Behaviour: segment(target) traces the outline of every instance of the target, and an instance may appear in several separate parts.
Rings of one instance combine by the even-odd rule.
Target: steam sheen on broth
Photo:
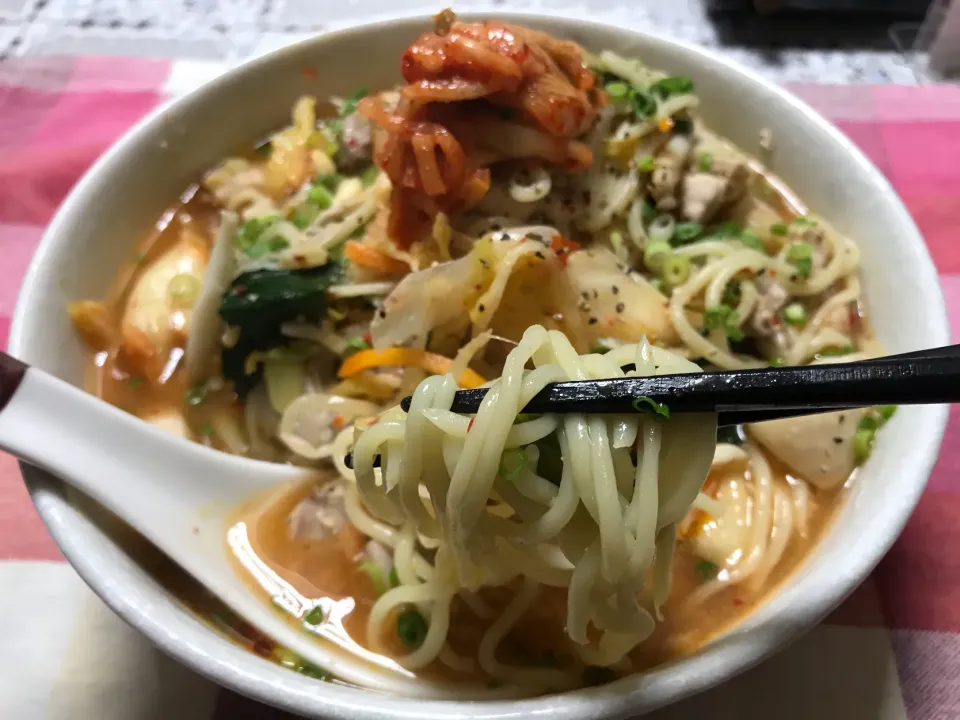
[[[228,453],[316,468],[316,481],[253,498],[232,516],[224,541],[239,574],[306,632],[372,663],[445,682],[543,692],[599,683],[694,652],[760,604],[818,542],[892,408],[840,412],[716,431],[716,417],[670,417],[669,409],[639,398],[635,416],[523,416],[524,395],[553,380],[831,362],[879,355],[860,299],[857,246],[811,212],[762,164],[710,130],[700,118],[694,84],[606,51],[593,55],[571,42],[496,21],[464,23],[447,11],[402,55],[402,85],[332,100],[330,116],[318,118],[316,98],[298,99],[289,126],[213,168],[165,213],[102,301],[75,301],[68,311],[90,349],[89,391],[162,429]],[[325,674],[235,622],[232,633],[256,651],[316,678]],[[455,388],[491,384],[490,404],[467,419],[448,412]],[[274,574],[256,581],[248,569],[255,558]],[[394,407],[407,394],[415,397],[409,415]]]

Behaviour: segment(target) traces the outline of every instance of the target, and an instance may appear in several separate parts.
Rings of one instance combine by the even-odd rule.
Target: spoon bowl
[[[122,519],[254,627],[311,663],[348,682],[386,692],[448,697],[455,693],[462,697],[465,689],[433,684],[415,677],[387,659],[366,652],[349,642],[349,652],[337,653],[329,643],[312,638],[290,611],[303,618],[317,601],[304,597],[294,604],[282,598],[298,597],[295,590],[265,567],[247,567],[248,572],[267,577],[279,603],[288,609],[274,608],[240,576],[243,571],[231,557],[231,549],[248,558],[242,551],[249,541],[245,523],[233,523],[230,518],[245,501],[288,484],[316,480],[316,476],[309,470],[226,454],[166,433],[36,368],[30,368],[5,353],[0,353],[0,447],[26,462],[48,470]]]

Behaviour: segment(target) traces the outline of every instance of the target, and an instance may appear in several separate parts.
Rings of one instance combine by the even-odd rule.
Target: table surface
[[[189,58],[201,60],[233,60],[271,48],[298,36],[398,12],[396,0],[346,0],[334,3],[329,0],[0,0],[0,56],[105,53],[160,58]],[[891,16],[865,16],[842,20],[832,17],[789,17],[710,16],[706,0],[643,0],[631,3],[608,0],[466,0],[449,3],[458,10],[492,7],[515,10],[551,11],[613,21],[709,46],[722,47],[733,57],[784,82],[914,83],[914,72],[891,36],[891,30],[911,29]],[[418,1],[401,4],[404,13],[434,13],[443,3]]]
[[[184,93],[241,58],[282,44],[312,28],[334,26],[303,18],[321,16],[324,3],[301,0],[142,0],[0,0],[0,215],[0,347],[4,344],[18,285],[49,216],[85,168],[131,124],[163,100]],[[925,496],[899,543],[849,602],[827,621],[777,657],[719,688],[655,714],[657,720],[710,717],[768,718],[773,710],[779,718],[932,719],[960,717],[960,549],[960,490],[955,482],[960,465],[960,422],[953,416],[945,447]],[[105,720],[269,718],[277,714],[219,688],[156,651],[150,643],[113,615],[63,562],[29,502],[13,458],[0,454],[0,718],[43,720],[90,718]],[[653,3],[632,9],[596,0],[588,14],[717,46],[780,81],[859,82],[855,85],[793,84],[792,88],[854,139],[893,182],[924,233],[939,270],[955,334],[960,326],[960,248],[954,248],[955,229],[960,223],[960,90],[950,87],[871,86],[862,83],[915,82],[902,57],[878,41],[868,50],[761,49],[729,45],[728,36],[706,21],[698,2]],[[347,0],[337,26],[387,11],[387,0]],[[586,13],[576,3],[560,2],[567,14]]]

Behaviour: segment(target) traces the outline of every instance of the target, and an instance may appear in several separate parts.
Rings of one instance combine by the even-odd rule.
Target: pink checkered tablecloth
[[[942,452],[926,492],[900,540],[860,589],[823,624],[772,660],[721,687],[655,714],[656,718],[879,718],[924,720],[960,718],[960,416],[960,406],[953,412]],[[67,718],[134,720],[177,716],[178,720],[281,716],[215,686],[158,653],[147,641],[114,617],[65,564],[30,503],[14,459],[0,453],[0,718],[40,720]],[[44,227],[65,195],[91,162],[147,111],[215,71],[177,62],[91,57],[10,60],[0,65],[0,344],[5,344],[18,288]],[[956,338],[960,327],[960,89],[951,87],[802,85],[791,88],[845,131],[890,179],[920,226],[939,270]]]

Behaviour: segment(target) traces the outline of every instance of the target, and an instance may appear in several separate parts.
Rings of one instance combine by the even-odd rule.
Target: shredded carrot
[[[662,132],[668,132],[673,129],[674,125],[674,121],[668,116],[660,119],[658,123],[658,129]]]
[[[344,256],[352,262],[361,267],[389,275],[402,275],[411,272],[408,264],[368,244],[356,241],[347,241],[344,250]]]
[[[562,264],[566,265],[569,253],[579,250],[580,245],[574,241],[557,234],[551,238],[550,248],[556,255]]]
[[[390,347],[391,348],[362,350],[349,356],[340,367],[338,374],[340,378],[348,378],[369,369],[380,367],[416,367],[438,376],[449,371],[453,363],[451,359],[441,355],[414,348]],[[479,387],[487,381],[475,371],[467,368],[458,379],[460,386],[467,388]]]

